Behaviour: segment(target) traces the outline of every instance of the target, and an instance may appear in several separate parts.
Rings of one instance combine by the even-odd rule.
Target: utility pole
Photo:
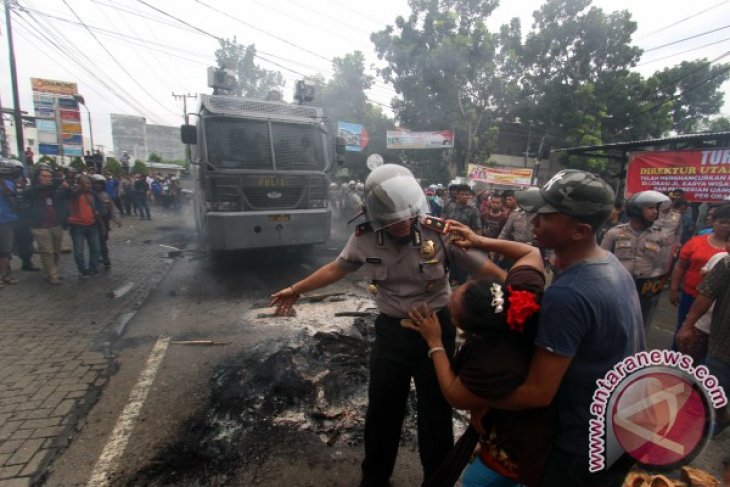
[[[182,98],[184,107],[184,116],[185,124],[189,124],[189,118],[187,108],[187,98],[197,98],[197,94],[195,95],[189,94],[191,93],[178,95],[173,92],[172,91],[172,95],[175,99],[179,99]]]
[[[9,149],[7,141],[5,128],[4,113],[2,109],[2,104],[0,99],[0,156],[4,157],[8,157],[9,153],[8,151]]]
[[[195,95],[189,94],[191,93],[177,95],[172,91],[172,95],[176,100],[182,98],[183,102],[184,116],[185,125],[189,125],[189,117],[187,109],[187,98],[197,98],[197,94]],[[191,151],[190,144],[186,144],[185,157],[188,164],[191,159]]]
[[[526,168],[528,164],[529,159],[531,139],[531,135],[532,123],[528,126],[528,134],[526,148],[524,155],[524,167]]]
[[[27,174],[28,168],[25,153],[23,130],[18,88],[12,31],[10,5],[10,0],[5,0],[5,5],[6,27],[8,40],[9,58],[10,69],[14,108],[14,118],[16,126],[16,140],[19,160],[23,163]]]

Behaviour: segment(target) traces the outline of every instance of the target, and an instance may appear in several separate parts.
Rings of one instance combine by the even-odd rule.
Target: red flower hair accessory
[[[507,317],[506,321],[509,328],[520,333],[524,332],[524,324],[527,319],[541,308],[537,302],[535,294],[529,291],[514,290],[511,285],[507,287],[509,293],[508,298],[509,306],[507,312]]]

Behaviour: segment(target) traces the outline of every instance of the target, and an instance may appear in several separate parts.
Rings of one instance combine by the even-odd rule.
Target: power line
[[[142,91],[156,103],[172,114],[176,115],[174,112],[164,105],[155,97],[134,77],[129,72],[119,61],[106,47],[86,25],[84,22],[72,7],[68,4],[67,0],[62,1],[84,27],[86,30],[117,65]]]
[[[17,20],[22,20],[22,24],[17,24],[24,29],[17,32],[28,41],[31,45],[35,46],[38,50],[65,71],[71,76],[77,75],[79,73],[75,73],[68,69],[67,65],[60,63],[58,59],[50,55],[47,49],[40,48],[28,37],[24,37],[27,35],[31,35],[43,44],[44,41],[34,28],[26,27],[26,20],[19,16]],[[101,97],[105,97],[106,95],[100,92],[90,83],[89,88]],[[118,105],[119,111],[127,110]],[[104,113],[103,112],[92,112],[98,114]]]
[[[232,19],[257,31],[265,34],[289,45],[328,62],[331,62],[331,60],[317,53],[269,32],[222,11],[199,0],[193,0],[197,3],[227,17]]]
[[[165,11],[151,5],[144,0],[137,0],[137,1],[162,14],[186,25],[197,31],[213,38],[220,42],[223,40],[215,35],[189,23]],[[290,72],[306,78],[308,77],[307,75],[272,61],[256,53],[255,56],[261,59]],[[388,105],[370,100],[366,97],[367,101],[392,109],[392,107]]]
[[[347,10],[355,14],[359,17],[365,18],[374,22],[380,25],[384,23],[381,21],[373,18],[362,12],[357,11],[346,5],[340,3],[334,0],[328,0],[332,3],[338,6],[343,9]]]
[[[689,86],[681,92],[671,96],[671,97],[651,107],[642,110],[637,113],[636,112],[636,116],[645,114],[658,109],[663,105],[667,103],[675,100],[700,86],[705,83],[713,80],[724,74],[730,70],[730,65],[729,65],[709,77],[699,81]]]
[[[681,19],[665,26],[655,30],[641,37],[637,41],[647,38],[657,33],[664,31],[681,23],[696,17],[713,9],[717,7],[725,4],[729,2],[730,0],[724,0],[714,5],[695,13]]]
[[[690,52],[721,43],[725,42],[730,41],[730,38],[726,38],[721,40],[720,40],[709,43],[689,49],[658,58],[648,61],[636,64],[636,67],[656,62],[681,55]]]
[[[726,51],[726,52],[715,58],[711,60],[701,64],[695,68],[688,72],[675,79],[666,81],[659,86],[656,91],[660,92],[673,85],[675,85],[681,81],[704,69],[707,65],[711,65],[721,59],[730,55],[730,51]]]
[[[333,35],[357,44],[364,45],[358,40],[344,36],[336,32],[331,31],[313,23],[303,19],[299,17],[294,16],[287,12],[277,9],[266,3],[261,2],[258,0],[249,0],[254,3],[279,14],[293,19],[301,23],[307,24],[313,27],[318,30],[322,31],[327,32]],[[370,48],[369,44],[367,47]]]
[[[145,112],[136,102],[122,96],[120,92],[125,94],[128,98],[132,96],[111,77],[108,82],[115,84],[117,88],[112,88],[106,81],[98,76],[97,72],[103,72],[99,66],[83,52],[78,49],[59,32],[55,28],[52,24],[43,25],[33,14],[23,7],[19,5],[20,11],[26,13],[32,21],[36,23],[39,29],[40,35],[45,38],[47,42],[74,63],[108,90],[129,106],[140,115],[144,116]],[[84,63],[72,54],[75,52],[86,60]],[[48,38],[49,36],[54,37],[55,39]],[[88,66],[90,66],[96,69],[92,69]],[[65,48],[60,47],[65,45]]]
[[[660,49],[666,47],[689,40],[704,36],[709,34],[723,30],[729,28],[730,24],[714,29],[697,34],[692,36],[681,39],[657,46],[644,50],[644,52],[648,52]]]
[[[157,80],[165,84],[165,82],[160,75],[156,66],[152,65],[147,61],[146,56],[139,56],[143,64],[144,64],[148,71],[154,73]],[[115,30],[119,32],[124,32],[124,29],[118,29],[116,23],[107,14],[105,10],[98,4],[94,4],[96,10],[100,12],[113,28]],[[127,20],[126,16],[116,16],[121,18],[128,30],[133,32],[138,38],[139,36],[132,25]],[[177,79],[184,79],[182,75],[173,78]],[[92,28],[87,22],[86,27],[87,29]]]

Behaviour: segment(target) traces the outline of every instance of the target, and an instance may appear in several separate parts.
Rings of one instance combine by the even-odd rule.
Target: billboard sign
[[[37,136],[39,144],[58,144],[58,136],[56,132],[37,131]]]
[[[359,152],[366,147],[369,141],[369,137],[364,125],[339,121],[338,124],[338,135],[344,137],[346,141],[346,150],[349,152]]]
[[[36,118],[49,119],[55,119],[55,109],[51,107],[35,106],[35,114]]]
[[[82,145],[82,135],[80,134],[63,134],[63,142],[64,146],[69,145]]]
[[[58,97],[57,99],[59,108],[68,109],[78,111],[79,109],[79,105],[76,99],[72,98],[64,97]]]
[[[33,93],[33,101],[35,106],[44,106],[53,107],[55,96],[41,93]]]
[[[56,134],[57,128],[56,121],[54,120],[40,119],[36,121],[36,126],[38,131],[52,132]]]
[[[78,145],[65,145],[64,143],[63,147],[63,151],[65,156],[74,157],[78,156],[80,158],[83,154],[83,150],[82,146]]]
[[[631,154],[627,172],[626,189],[627,195],[646,190],[653,190],[664,192],[680,189],[684,190],[684,199],[691,202],[718,202],[730,196],[730,148],[676,151],[635,152]]]
[[[387,131],[387,140],[386,144],[388,149],[449,149],[454,147],[454,132],[450,130],[427,132],[415,132],[407,130],[395,130],[391,131]]]
[[[82,133],[81,129],[81,125],[79,123],[69,122],[61,122],[61,132],[64,134],[80,134]]]
[[[31,78],[32,90],[35,92],[70,96],[78,93],[77,84],[72,82],[54,80],[38,78]]]
[[[532,169],[526,168],[498,168],[469,164],[468,167],[468,179],[477,182],[496,185],[514,186],[525,187],[531,185],[532,177],[533,173]]]
[[[59,116],[62,121],[67,121],[79,123],[80,121],[80,114],[78,111],[68,110],[59,110]]]
[[[59,155],[59,145],[57,144],[51,144],[39,143],[39,152],[44,155]]]

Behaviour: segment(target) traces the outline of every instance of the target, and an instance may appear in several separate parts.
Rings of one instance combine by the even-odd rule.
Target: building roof
[[[717,146],[720,143],[726,143],[730,144],[730,132],[710,132],[679,135],[671,137],[624,142],[611,143],[600,145],[559,148],[553,150],[550,152],[565,152],[573,154],[580,154],[595,151],[625,151],[647,147],[653,147],[665,145],[670,146],[680,143],[705,143],[714,142],[713,146]]]

